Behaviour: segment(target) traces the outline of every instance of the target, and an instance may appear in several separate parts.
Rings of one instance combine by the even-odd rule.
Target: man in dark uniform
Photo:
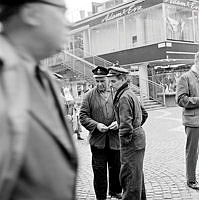
[[[0,35],[0,140],[0,200],[71,200],[75,198],[75,191],[77,168],[77,156],[74,144],[71,136],[72,132],[65,120],[59,97],[59,90],[49,74],[38,67],[40,60],[52,55],[59,49],[63,47],[66,35],[70,27],[65,18],[65,14],[66,8],[64,0],[0,0],[0,21],[3,25],[3,29]]]
[[[146,198],[144,182],[143,167],[143,163],[145,148],[145,133],[142,127],[143,124],[147,118],[147,113],[138,100],[132,89],[129,85],[127,78],[128,70],[118,67],[111,67],[107,76],[108,76],[111,88],[116,92],[113,103],[119,128],[119,132],[121,149],[121,167],[120,178],[121,184],[123,191],[122,200],[145,200]]]
[[[105,68],[100,66],[91,71],[94,73],[94,77],[96,81],[96,87],[95,87],[85,94],[80,110],[80,121],[83,126],[90,132],[90,138],[89,140],[91,148],[92,156],[92,166],[94,174],[94,187],[97,199],[102,200],[106,199],[107,195],[107,165],[108,163],[109,177],[109,194],[114,197],[121,198],[121,187],[119,182],[120,160],[120,151],[118,130],[117,123],[115,120],[115,117],[113,107],[113,101],[111,93],[108,89],[107,84],[107,78],[106,76],[109,71]]]

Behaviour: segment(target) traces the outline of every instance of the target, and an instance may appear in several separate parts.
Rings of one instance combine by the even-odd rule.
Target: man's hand
[[[104,132],[103,133],[108,131],[108,127],[105,125],[101,123],[99,123],[97,124],[97,128],[100,132]]]
[[[115,130],[119,128],[118,127],[117,121],[115,121],[111,123],[112,124],[107,127],[111,130]]]

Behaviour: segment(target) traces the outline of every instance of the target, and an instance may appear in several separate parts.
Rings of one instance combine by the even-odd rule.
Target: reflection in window
[[[146,12],[144,12],[142,17],[143,17],[144,22],[145,38],[145,44],[149,44],[157,42],[160,42],[164,40],[164,36],[163,29],[164,31],[163,25],[162,8],[162,6],[157,6],[155,7],[150,9]]]
[[[125,23],[126,31],[126,47],[129,48],[136,47],[148,44],[151,44],[163,41],[164,39],[164,32],[163,34],[164,27],[163,29],[162,5],[158,5],[151,8],[139,14],[135,15],[126,16],[126,20],[125,18],[126,24]]]
[[[178,80],[182,74],[189,70],[191,68],[191,64],[184,64],[186,65],[180,64],[176,64],[178,65],[159,66],[156,66],[148,68],[148,79],[152,81],[163,86],[164,86],[165,92],[166,93],[171,93],[176,92],[176,88]]]
[[[92,29],[91,30],[92,51],[93,56],[94,55],[106,53],[112,52],[116,51],[118,46],[117,29],[117,22],[115,21],[111,21],[111,22],[98,26]]]
[[[167,39],[177,40],[186,41],[192,41],[194,40],[193,35],[193,22],[192,11],[189,10],[184,8],[170,5],[166,5],[166,12],[167,30]]]

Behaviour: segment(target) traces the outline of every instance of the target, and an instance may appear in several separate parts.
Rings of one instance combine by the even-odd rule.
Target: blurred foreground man
[[[113,103],[119,128],[119,132],[121,149],[121,163],[120,180],[123,191],[122,200],[145,200],[146,198],[144,181],[143,168],[143,164],[145,149],[145,133],[142,127],[148,116],[147,112],[143,108],[128,83],[127,78],[128,71],[122,68],[118,67],[111,67],[107,76],[108,76],[111,88],[116,92]]]
[[[199,189],[199,185],[197,181],[196,180],[196,167],[198,158],[199,138],[199,53],[198,51],[195,55],[195,63],[188,72],[184,73],[180,78],[178,81],[177,86],[176,99],[179,106],[183,107],[183,111],[182,116],[183,124],[185,127],[185,131],[187,136],[186,147],[186,168],[187,184],[190,188],[195,189]]]
[[[0,36],[0,200],[69,200],[74,199],[75,184],[77,165],[77,158],[76,151],[71,136],[71,131],[65,121],[59,98],[59,91],[55,86],[48,74],[36,67],[41,59],[45,58],[53,54],[62,47],[67,30],[67,24],[64,18],[66,9],[64,0],[47,0],[43,1],[37,0],[0,0],[0,20],[3,25],[3,29]]]
[[[113,107],[113,101],[111,93],[108,89],[107,78],[106,76],[108,72],[106,68],[99,66],[93,70],[94,76],[96,83],[96,87],[95,87],[85,94],[80,110],[80,121],[83,126],[90,132],[90,136],[89,140],[92,154],[92,165],[94,176],[94,187],[97,200],[105,200],[107,196],[107,166],[108,164],[109,186],[109,195],[116,198],[121,199],[121,194],[120,194],[122,190],[119,182],[120,162],[120,154],[119,139],[117,122],[115,121],[115,117]]]

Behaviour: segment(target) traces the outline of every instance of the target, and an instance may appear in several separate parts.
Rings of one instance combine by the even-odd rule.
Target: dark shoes
[[[122,197],[121,193],[110,193],[109,196],[110,194],[111,198],[122,199]]]
[[[195,182],[187,182],[187,186],[193,189],[198,190],[199,190],[199,184],[196,180]]]

